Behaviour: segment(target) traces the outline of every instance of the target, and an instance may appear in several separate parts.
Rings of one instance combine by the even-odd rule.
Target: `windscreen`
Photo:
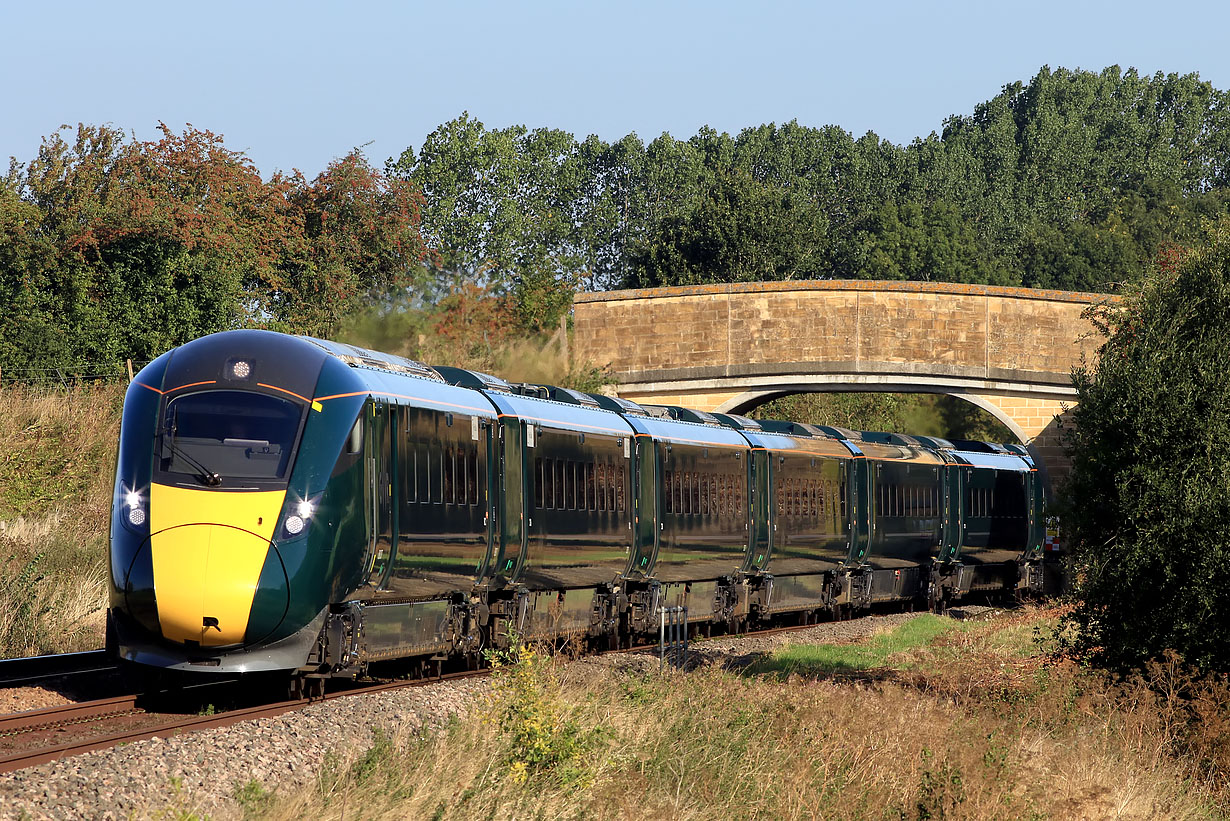
[[[162,470],[192,475],[213,472],[223,478],[284,479],[288,469],[301,415],[301,406],[290,401],[263,394],[240,391],[210,391],[173,398],[167,406],[162,454]]]

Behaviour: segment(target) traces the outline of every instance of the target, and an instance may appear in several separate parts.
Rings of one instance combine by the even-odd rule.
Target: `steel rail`
[[[206,716],[184,716],[87,738],[0,754],[0,773],[5,773],[79,754],[109,748],[119,744],[159,737],[168,738],[188,732],[227,726],[243,721],[273,717],[333,699],[430,684],[487,674],[490,670],[482,669],[402,682],[387,682],[326,694],[323,699],[286,701],[237,709]],[[16,734],[57,730],[77,724],[125,718],[136,715],[156,717],[158,713],[146,713],[135,705],[140,696],[125,696],[114,698],[0,716],[0,740]]]
[[[31,682],[52,678],[74,675],[92,674],[116,670],[118,666],[115,660],[102,650],[6,659],[0,659],[0,688],[26,685]]]

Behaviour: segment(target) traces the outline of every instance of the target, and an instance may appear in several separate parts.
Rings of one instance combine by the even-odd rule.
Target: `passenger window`
[[[617,511],[621,513],[625,512],[625,467],[621,464],[617,470],[616,499]]]
[[[553,460],[547,457],[543,457],[543,509],[552,509],[554,506],[554,483]]]
[[[476,447],[468,450],[467,459],[469,466],[467,473],[467,500],[470,505],[478,505],[478,451]]]
[[[443,488],[442,501],[451,505],[455,500],[454,475],[454,457],[452,448],[446,448],[443,453],[442,472],[442,484]]]

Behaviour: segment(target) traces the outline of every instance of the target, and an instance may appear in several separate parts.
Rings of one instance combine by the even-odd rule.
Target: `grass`
[[[598,663],[562,664],[526,649],[506,658],[493,683],[492,696],[473,715],[431,735],[390,727],[367,748],[335,754],[311,791],[275,798],[252,818],[398,818],[757,819],[1216,818],[1230,809],[1226,756],[1230,695],[1225,683],[1192,681],[1176,665],[1151,669],[1132,681],[1115,682],[1052,656],[1050,639],[1057,612],[1035,607],[987,622],[959,623],[925,615],[870,641],[817,651],[794,646],[743,671],[711,666],[690,672],[616,669]]]
[[[909,652],[928,645],[933,639],[954,629],[957,622],[931,615],[923,615],[911,620],[898,629],[878,634],[866,643],[848,644],[790,644],[774,653],[771,657],[757,662],[748,671],[754,674],[777,674],[781,676],[796,674],[808,675],[864,672],[878,668],[902,668],[907,665]]]
[[[125,384],[103,384],[52,392],[8,386],[0,391],[0,654],[7,657],[91,649],[102,647],[106,600],[105,555],[120,413]]]

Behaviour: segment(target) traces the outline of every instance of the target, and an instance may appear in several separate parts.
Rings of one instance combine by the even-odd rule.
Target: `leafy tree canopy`
[[[126,358],[146,361],[178,343],[211,332],[249,324],[326,334],[371,288],[405,286],[419,277],[427,251],[417,230],[422,200],[413,185],[381,175],[357,151],[347,155],[310,182],[299,175],[264,180],[243,154],[226,149],[220,136],[190,127],[178,135],[163,126],[161,140],[130,142],[116,128],[81,125],[74,135],[58,132],[44,140],[37,157],[24,165],[13,161],[0,183],[0,296],[6,309],[0,317],[0,365],[12,374],[26,368],[64,368],[74,372],[106,362],[115,367]]]

